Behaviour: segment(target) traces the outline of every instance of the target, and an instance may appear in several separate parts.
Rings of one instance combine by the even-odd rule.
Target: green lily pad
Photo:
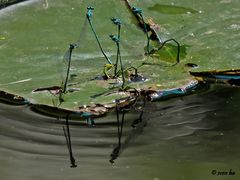
[[[239,19],[237,13],[231,8],[226,11],[224,6],[219,5],[219,9],[216,9],[217,3],[210,3],[206,0],[198,2],[200,7],[205,7],[206,13],[199,13],[193,16],[183,17],[164,16],[164,20],[161,15],[152,18],[161,26],[159,31],[161,34],[161,27],[168,30],[167,36],[173,37],[181,43],[180,63],[174,66],[176,54],[176,46],[170,42],[160,50],[149,56],[144,55],[144,46],[146,46],[146,37],[142,31],[132,23],[135,18],[128,9],[124,1],[105,0],[103,1],[91,0],[87,2],[75,0],[67,3],[63,0],[49,1],[48,8],[39,1],[25,6],[20,6],[10,13],[6,12],[0,15],[1,25],[1,34],[7,37],[1,44],[0,49],[1,67],[0,90],[24,97],[34,104],[42,104],[74,110],[86,105],[103,104],[112,105],[116,99],[129,97],[129,92],[119,92],[118,90],[121,85],[121,76],[118,83],[114,80],[99,80],[94,77],[103,76],[103,67],[107,63],[100,51],[98,45],[86,19],[86,7],[90,4],[94,5],[93,23],[99,38],[104,49],[111,60],[115,63],[117,47],[115,43],[110,40],[109,34],[117,34],[117,28],[108,18],[115,17],[122,19],[120,49],[124,68],[136,67],[140,76],[146,78],[142,81],[127,83],[130,88],[140,90],[162,90],[181,87],[192,81],[195,77],[191,77],[185,64],[190,62],[199,65],[198,71],[220,68],[230,68],[240,66],[239,60],[239,29],[233,28]],[[62,60],[69,44],[79,42],[79,46],[73,52],[70,74],[71,78],[68,84],[69,92],[63,95],[63,103],[56,91],[46,90],[37,92],[33,91],[40,88],[60,87],[66,74],[64,70],[66,66]],[[139,1],[139,5],[143,10],[146,20],[155,14]],[[191,3],[185,0],[182,6],[191,7]],[[219,15],[227,15],[224,21]],[[151,44],[154,49],[158,45]],[[233,6],[238,7],[233,2]]]

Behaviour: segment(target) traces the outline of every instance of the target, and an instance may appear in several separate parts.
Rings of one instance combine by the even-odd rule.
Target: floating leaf
[[[0,90],[21,96],[35,103],[47,105],[52,107],[59,104],[58,93],[62,88],[53,89],[48,87],[61,87],[60,69],[64,68],[61,59],[69,43],[73,42],[79,35],[85,39],[73,53],[67,93],[63,95],[64,102],[61,103],[61,108],[76,110],[85,105],[92,107],[97,104],[107,104],[114,105],[114,99],[128,98],[130,93],[118,92],[122,80],[106,80],[102,78],[105,61],[101,53],[86,21],[86,8],[90,3],[86,1],[72,1],[67,3],[63,0],[57,2],[49,0],[49,9],[39,8],[34,4],[28,4],[22,9],[17,8],[11,11],[11,16],[0,16],[2,32],[7,34],[0,34],[8,39],[11,34],[15,37],[1,47],[1,69]],[[101,1],[91,0],[95,7],[93,22],[102,44],[114,63],[116,58],[116,47],[108,38],[109,33],[117,33],[117,28],[110,22],[109,18],[118,16],[123,23],[120,43],[123,66],[127,68],[135,67],[138,71],[138,76],[133,76],[128,79],[127,85],[133,89],[138,89],[150,91],[172,89],[178,94],[184,92],[178,88],[190,83],[193,77],[189,75],[189,68],[184,65],[189,62],[199,65],[198,71],[207,70],[239,67],[239,33],[235,33],[236,29],[230,28],[239,22],[237,11],[232,8],[226,9],[226,6],[219,6],[219,2],[210,2],[203,0],[198,2],[199,7],[204,8],[205,13],[198,16],[183,16],[177,18],[160,14],[152,18],[159,26],[155,33],[147,32],[151,35],[155,35],[159,32],[160,39],[164,39],[161,34],[167,33],[160,28],[170,29],[168,37],[175,37],[181,46],[180,57],[180,63],[174,66],[167,65],[163,61],[175,63],[177,48],[174,42],[168,43],[160,51],[153,51],[153,55],[160,57],[154,58],[150,56],[144,56],[144,47],[147,43],[143,32],[133,25],[131,20],[136,17],[130,15],[125,3],[113,0],[105,0]],[[175,14],[196,13],[197,11],[184,7],[161,5],[158,11],[158,4],[148,9],[144,8],[144,18],[149,24],[148,28],[155,25],[146,20],[151,14],[150,10],[166,14]],[[155,44],[151,42],[151,51],[159,47],[155,38]],[[185,1],[182,6],[191,7],[193,1]],[[138,2],[139,7],[145,3]],[[30,78],[32,81],[22,81]],[[39,89],[44,91],[32,92]],[[229,17],[223,20],[223,16]],[[128,70],[134,72],[133,68]],[[76,10],[71,9],[76,6]],[[190,44],[191,48],[185,44]],[[105,11],[109,13],[100,13]],[[82,28],[84,31],[79,32]]]

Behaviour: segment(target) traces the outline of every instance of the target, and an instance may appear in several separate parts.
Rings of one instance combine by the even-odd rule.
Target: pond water
[[[239,116],[240,101],[239,89],[235,87],[225,87],[215,86],[208,91],[193,95],[155,103],[147,103],[143,115],[145,126],[141,125],[134,129],[130,125],[140,114],[132,111],[126,114],[122,140],[124,147],[120,155],[113,165],[109,162],[111,153],[117,144],[116,113],[96,120],[96,127],[88,127],[81,122],[76,121],[70,122],[73,154],[76,160],[77,168],[70,168],[69,156],[63,131],[64,121],[40,115],[31,111],[28,106],[16,106],[0,104],[0,171],[1,179],[8,180],[73,179],[119,179],[158,180],[167,179],[171,180],[180,179],[234,179],[240,179],[240,144],[239,135],[240,129]],[[120,6],[118,1],[75,1],[67,2],[63,0],[32,0],[7,8],[0,11],[0,50],[1,68],[0,89],[15,91],[16,85],[9,83],[21,80],[33,79],[18,88],[22,94],[27,94],[28,87],[33,88],[40,81],[45,86],[54,81],[60,81],[59,69],[61,69],[61,59],[66,49],[66,45],[76,40],[80,32],[84,34],[87,30],[84,25],[85,17],[78,15],[86,10],[86,6],[91,5],[95,6],[100,19],[107,19],[115,13],[119,16],[127,15],[126,24],[131,20],[124,9],[123,2]],[[143,1],[129,1],[144,9],[145,14],[150,17],[161,17],[153,19],[162,26],[159,33],[165,38],[174,37],[182,43],[190,46],[185,62],[197,63],[200,70],[240,67],[238,60],[239,56],[240,17],[239,13],[240,5],[238,0],[229,0],[197,1],[193,0],[171,1],[164,0],[159,2],[166,5],[164,9],[160,8],[158,0],[147,0]],[[96,66],[102,63],[93,59],[103,59],[90,32],[89,35],[83,35],[80,40],[89,46],[81,46],[81,52],[75,55],[75,59],[81,56],[82,62],[74,61],[73,65],[81,64],[81,71],[87,73],[92,63]],[[142,47],[138,46],[146,42],[142,33],[133,23],[132,26],[125,26],[127,32],[132,35],[124,44],[126,51],[122,54],[126,58],[141,57]],[[109,30],[109,26],[105,21],[95,24],[102,38]],[[116,52],[111,42],[103,39],[104,47],[107,47],[108,52]],[[119,7],[119,11],[113,10],[109,7]],[[235,172],[235,175],[230,175],[228,171]],[[50,72],[54,72],[50,77],[46,76]],[[128,34],[123,33],[123,37]],[[170,5],[174,5],[173,9]],[[227,176],[224,172],[228,172]]]
[[[239,157],[240,144],[239,135],[240,128],[239,117],[240,98],[238,89],[227,88],[221,89],[217,88],[208,92],[167,101],[156,103],[147,104],[143,118],[147,125],[143,128],[140,126],[134,129],[129,126],[137,116],[131,113],[126,114],[125,125],[124,123],[122,142],[124,145],[123,151],[113,165],[109,162],[111,153],[118,143],[117,138],[117,132],[116,115],[112,114],[98,121],[95,127],[88,127],[78,122],[70,123],[70,128],[73,154],[76,160],[77,168],[70,168],[70,164],[68,152],[63,131],[64,121],[39,115],[34,113],[26,106],[15,106],[0,104],[0,118],[1,122],[0,131],[0,173],[2,179],[18,179],[22,180],[29,179],[33,180],[46,179],[137,179],[143,180],[150,179],[154,180],[161,179],[235,179],[239,179],[240,168]],[[230,171],[231,168],[237,175],[220,177],[211,174],[213,170],[222,171]]]

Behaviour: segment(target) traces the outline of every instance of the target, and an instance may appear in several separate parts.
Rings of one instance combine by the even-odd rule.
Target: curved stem
[[[158,50],[162,49],[167,42],[174,41],[177,45],[177,52],[176,63],[179,63],[180,61],[180,44],[179,44],[177,40],[176,42],[176,40],[172,38],[173,39],[169,39],[165,41],[164,41],[158,49]]]

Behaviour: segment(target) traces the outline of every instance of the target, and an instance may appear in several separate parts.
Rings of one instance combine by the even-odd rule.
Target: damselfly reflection
[[[109,160],[112,164],[116,162],[115,161],[120,155],[128,146],[131,140],[135,138],[140,133],[142,133],[144,127],[146,126],[148,118],[143,118],[143,117],[145,109],[146,101],[145,99],[138,99],[138,97],[133,105],[134,106],[128,106],[122,107],[119,101],[120,100],[116,100],[116,110],[117,130],[117,145],[113,150],[110,156],[111,156],[110,160]],[[128,135],[123,142],[122,138],[124,131],[124,125],[126,116],[129,111],[133,111],[132,110],[139,113],[138,118],[134,120],[133,121],[131,125],[132,129]]]
[[[69,125],[69,120],[68,122],[70,114],[69,113],[66,117],[66,129],[63,125],[63,130],[66,141],[67,146],[69,153],[70,160],[71,166],[69,167],[73,168],[77,167],[75,159],[73,155],[72,149],[71,138],[70,130]]]

